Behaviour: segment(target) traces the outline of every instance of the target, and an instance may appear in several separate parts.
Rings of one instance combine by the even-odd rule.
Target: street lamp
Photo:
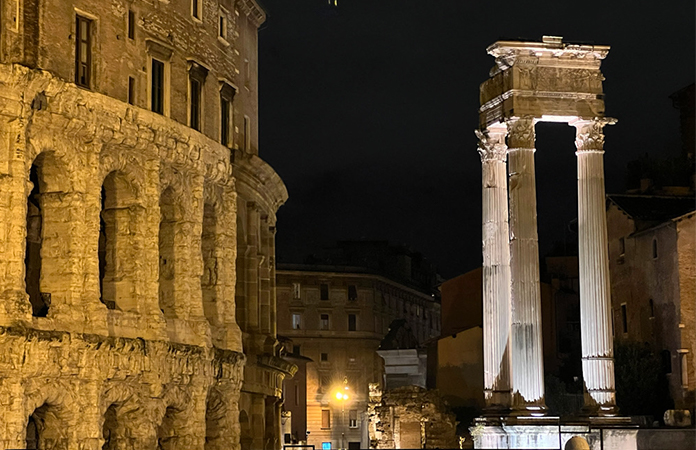
[[[350,398],[348,394],[349,388],[347,384],[347,378],[344,378],[344,389],[336,392],[335,395],[336,400],[340,402],[342,407],[341,413],[342,419],[342,424],[345,428],[345,405],[346,401]],[[345,432],[341,432],[341,439],[340,448],[343,449],[345,448]]]

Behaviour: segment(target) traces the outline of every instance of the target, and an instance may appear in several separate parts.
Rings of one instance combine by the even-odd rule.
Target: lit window
[[[75,62],[76,66],[75,79],[76,84],[86,88],[90,88],[91,82],[91,35],[92,21],[78,15],[76,18],[76,41]]]
[[[297,313],[293,313],[295,314],[292,314],[292,327],[295,331],[301,329],[301,314]]]
[[[327,314],[321,314],[320,317],[320,329],[323,330],[329,330],[329,315]]]
[[[322,450],[330,450],[332,449],[331,442],[322,442]]]
[[[350,410],[349,413],[349,427],[352,428],[358,428],[357,411],[358,410]]]

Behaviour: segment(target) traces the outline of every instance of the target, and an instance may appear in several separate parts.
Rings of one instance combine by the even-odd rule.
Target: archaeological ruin
[[[280,177],[258,156],[257,31],[266,14],[254,0],[209,0],[136,2],[95,0],[19,0],[2,3],[0,83],[0,419],[0,448],[75,450],[206,449],[279,449],[281,382],[298,368],[280,358],[276,330],[275,289],[275,213],[288,196]]]
[[[477,132],[482,163],[483,211],[483,291],[484,389],[486,412],[472,431],[478,448],[560,448],[572,438],[585,439],[595,448],[602,444],[619,449],[635,449],[635,433],[616,412],[613,353],[603,162],[604,142],[603,127],[617,121],[604,116],[601,63],[609,51],[608,46],[565,43],[560,37],[545,36],[541,42],[498,41],[487,48],[497,63],[480,89],[480,128]],[[539,122],[560,122],[575,127],[577,160],[580,300],[583,375],[585,386],[585,416],[581,423],[563,427],[556,418],[546,416],[543,371],[538,241],[537,236],[535,171],[535,125]]]

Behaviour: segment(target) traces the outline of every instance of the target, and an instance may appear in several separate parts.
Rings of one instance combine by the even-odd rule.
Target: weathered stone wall
[[[370,420],[374,425],[371,429],[371,448],[385,449],[400,448],[455,448],[459,446],[456,430],[457,423],[454,414],[450,413],[436,390],[428,390],[415,386],[406,386],[383,393],[380,398],[371,396],[371,400],[376,401],[372,408],[372,414]]]

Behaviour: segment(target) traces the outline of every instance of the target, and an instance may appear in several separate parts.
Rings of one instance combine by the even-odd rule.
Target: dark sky
[[[478,123],[478,90],[495,61],[484,49],[500,38],[522,38],[538,41],[542,35],[563,36],[565,41],[611,45],[611,51],[602,65],[607,116],[619,118],[619,123],[606,129],[605,155],[607,192],[623,192],[626,163],[644,154],[674,156],[679,152],[679,116],[667,96],[694,81],[694,2],[690,0],[648,1],[505,1],[489,2],[466,0],[338,0],[338,9],[327,8],[327,0],[262,0],[270,16],[259,32],[260,156],[275,168],[287,185],[290,200],[278,212],[277,255],[279,262],[298,261],[305,255],[343,239],[385,240],[408,245],[426,255],[447,279],[481,264],[481,174],[474,129]],[[563,235],[564,224],[577,216],[574,129],[562,124],[538,124],[536,158],[539,232],[542,255]]]

